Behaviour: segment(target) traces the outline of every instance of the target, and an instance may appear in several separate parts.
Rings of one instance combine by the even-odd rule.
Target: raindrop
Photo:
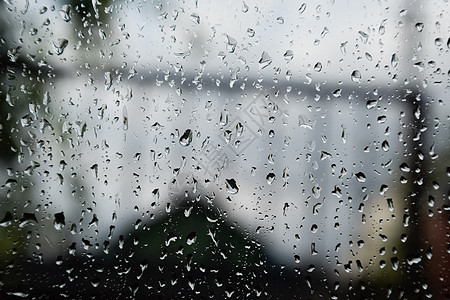
[[[360,83],[361,81],[361,74],[359,70],[354,70],[351,74],[351,80],[356,83]]]
[[[243,124],[240,122],[239,121],[236,125],[236,133],[237,137],[240,137],[242,135],[244,128]]]
[[[128,107],[124,106],[122,111],[123,119],[123,130],[128,130],[128,113],[127,108]]]
[[[226,144],[229,144],[230,140],[231,142],[232,135],[232,131],[230,130],[225,130],[224,135],[224,137]]]
[[[38,222],[36,217],[35,214],[31,213],[23,213],[23,214],[22,218],[19,221],[19,228],[23,228],[27,226],[32,226],[37,224]]]
[[[338,89],[334,91],[333,94],[334,97],[339,98],[342,94],[342,89]]]
[[[385,194],[388,190],[388,186],[384,184],[382,184],[380,188],[380,195],[384,196]]]
[[[172,242],[175,242],[178,238],[175,233],[171,232],[169,232],[165,241],[165,246],[169,246]]]
[[[316,72],[320,72],[322,69],[322,64],[319,62],[317,62],[314,67],[314,69]]]
[[[186,129],[182,136],[180,137],[179,141],[180,145],[181,145],[185,147],[190,145],[192,141],[192,137],[193,133],[192,133],[191,129]]]
[[[262,69],[266,68],[268,66],[272,63],[272,59],[266,51],[262,52],[261,57],[259,61],[259,68]]]
[[[393,200],[392,198],[387,198],[387,202],[388,208],[392,213],[394,211],[394,207]]]
[[[192,21],[196,23],[196,24],[200,24],[200,18],[198,14],[194,13],[192,15],[191,13],[191,17],[190,15]]]
[[[229,53],[234,53],[237,45],[237,41],[235,39],[228,35],[226,35],[227,40],[227,44],[226,47]]]
[[[196,232],[192,232],[188,234],[186,239],[186,243],[189,245],[191,245],[195,243],[196,242],[197,236]]]
[[[355,175],[358,182],[364,182],[366,181],[366,177],[364,173],[360,172],[356,173]]]
[[[368,34],[362,31],[357,32],[360,34],[362,42],[365,44],[367,43],[369,36]]]
[[[289,62],[290,61],[292,60],[294,55],[292,50],[286,50],[286,52],[284,54],[284,59]]]
[[[372,100],[367,100],[366,104],[366,108],[368,109],[372,109],[372,108],[376,107],[377,103],[378,105],[378,100],[374,99],[370,99]]]
[[[422,32],[423,28],[424,28],[424,24],[420,22],[418,23],[416,23],[415,26],[418,32]]]
[[[33,119],[31,114],[28,114],[24,115],[21,119],[21,123],[22,127],[30,127],[28,126],[32,125]]]
[[[442,39],[443,38],[436,38],[435,41],[435,45],[439,47],[441,46],[443,42]]]
[[[248,5],[244,2],[242,2],[242,11],[243,13],[247,13],[249,9]]]
[[[0,226],[3,227],[7,227],[11,225],[12,224],[13,216],[11,213],[12,212],[7,211],[5,214],[4,218],[0,221]]]
[[[67,39],[63,38],[60,38],[55,41],[53,41],[53,46],[57,54],[58,55],[64,54],[63,53],[64,51],[67,46],[69,41]]]
[[[406,163],[402,163],[400,166],[400,170],[404,172],[410,172],[410,168],[408,164]]]
[[[389,152],[390,147],[389,142],[388,144],[388,140],[387,142],[386,140],[382,142],[382,147],[383,151],[387,152],[388,150]]]
[[[394,53],[391,58],[391,65],[393,68],[397,67],[399,59],[398,58],[396,54]]]
[[[65,223],[65,217],[63,212],[58,213],[54,214],[54,222],[53,222],[55,229],[60,230],[64,228],[66,224]]]
[[[159,200],[160,194],[159,190],[160,189],[156,188],[152,191],[153,198],[155,201]]]
[[[317,199],[320,197],[320,193],[321,189],[318,185],[314,185],[312,188],[312,192],[314,197]]]
[[[307,7],[307,4],[305,3],[303,3],[298,10],[301,16],[301,14],[303,14]]]
[[[68,4],[66,4],[62,6],[59,12],[64,21],[69,22],[71,19],[71,6]]]
[[[109,90],[112,85],[112,77],[111,72],[105,72],[104,75],[105,81],[104,86],[105,84],[105,90]]]
[[[276,177],[274,173],[269,173],[266,177],[266,179],[268,184],[272,184],[274,182],[275,178]]]
[[[423,259],[419,256],[417,257],[408,257],[407,259],[407,263],[410,265],[417,264],[421,262],[422,260]]]
[[[226,179],[225,184],[226,182],[226,188],[228,193],[233,194],[234,194],[238,193],[239,189],[235,180],[236,179],[230,178],[232,179]]]
[[[100,39],[105,40],[106,38],[106,32],[102,29],[101,28],[98,30]]]
[[[55,262],[57,266],[58,265],[62,265],[63,261],[63,259],[61,255],[57,257]]]

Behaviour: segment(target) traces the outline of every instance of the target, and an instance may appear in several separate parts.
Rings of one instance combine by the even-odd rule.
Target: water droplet
[[[62,265],[63,263],[63,259],[61,255],[57,257],[55,263],[57,265]]]
[[[192,15],[191,13],[191,17],[190,15],[192,21],[196,23],[196,24],[200,24],[200,16],[198,14],[194,13]]]
[[[242,11],[243,13],[247,13],[249,9],[248,5],[243,1],[242,4]]]
[[[317,184],[313,186],[312,189],[313,196],[317,199],[321,196],[320,195],[321,189]]]
[[[408,164],[406,163],[402,163],[400,166],[400,170],[404,172],[410,172],[410,168]]]
[[[33,119],[31,114],[28,114],[24,115],[21,119],[21,123],[22,127],[30,127],[28,126],[32,125]]]
[[[192,141],[192,137],[193,133],[192,133],[191,129],[186,129],[182,136],[180,137],[179,141],[180,145],[181,145],[185,147],[190,145]]]
[[[393,68],[397,67],[399,59],[398,58],[396,54],[394,53],[391,58],[391,65]]]
[[[97,278],[93,278],[95,279],[92,279],[91,284],[94,288],[99,286],[100,282],[101,281]]]
[[[407,258],[407,263],[410,265],[417,264],[421,262],[422,260],[423,259],[419,256],[415,257],[412,256],[408,257]]]
[[[267,182],[268,184],[272,184],[274,181],[276,177],[274,173],[269,173],[266,177]]]
[[[356,173],[355,175],[358,182],[362,182],[362,183],[366,181],[366,177],[364,173],[360,172]]]
[[[128,123],[129,123],[127,107],[125,106],[124,106],[122,111],[123,121],[123,130],[128,130]]]
[[[21,219],[19,221],[19,228],[23,228],[27,226],[32,226],[37,224],[38,222],[36,217],[34,213],[23,213],[23,215]]]
[[[71,6],[68,4],[66,4],[62,6],[59,12],[64,21],[69,22],[71,19]]]
[[[105,81],[104,85],[105,83],[105,90],[109,90],[112,85],[112,77],[111,72],[105,72],[104,75]]]
[[[53,41],[53,46],[57,54],[58,55],[64,54],[63,53],[64,51],[67,46],[69,41],[67,39],[63,38],[60,38],[55,41]]]
[[[388,208],[392,213],[394,211],[394,207],[393,200],[392,198],[387,198],[387,202]]]
[[[262,69],[266,68],[268,66],[272,63],[272,59],[266,51],[262,52],[261,57],[259,61],[259,68]]]
[[[301,14],[303,14],[307,7],[307,4],[305,3],[303,3],[298,10],[301,16]]]
[[[361,39],[364,44],[366,44],[368,40],[369,36],[368,34],[362,31],[357,32],[360,34]]]
[[[317,62],[314,67],[314,69],[316,72],[320,72],[322,69],[322,64],[319,62]]]
[[[224,137],[226,144],[229,144],[230,140],[231,142],[232,135],[232,131],[230,130],[225,130],[224,133]]]
[[[189,245],[191,245],[195,243],[196,242],[197,236],[196,232],[192,232],[188,234],[186,239],[186,243]]]
[[[11,213],[12,212],[7,211],[5,214],[4,218],[0,221],[0,226],[3,227],[7,227],[11,225],[12,224],[13,216]]]
[[[65,217],[63,212],[58,213],[54,214],[54,222],[53,222],[55,229],[60,230],[64,228],[66,224],[65,223]]]
[[[383,151],[387,152],[388,150],[389,152],[390,146],[387,140],[384,140],[382,143],[382,147]]]
[[[100,28],[98,31],[100,39],[105,40],[106,38],[106,32],[102,29]]]
[[[228,124],[229,119],[229,115],[227,111],[222,111],[220,115],[219,122],[220,125],[224,126]]]
[[[360,83],[361,81],[361,74],[359,70],[354,70],[351,74],[351,80],[356,83]]]
[[[178,238],[175,233],[171,232],[169,232],[165,241],[165,245],[168,246],[173,242],[175,242]]]
[[[384,196],[385,194],[388,190],[388,186],[384,184],[382,184],[380,188],[380,195]]]
[[[237,41],[235,39],[228,35],[226,35],[227,41],[226,47],[229,53],[234,53],[237,45]]]
[[[424,28],[424,24],[420,22],[418,23],[416,23],[415,26],[418,32],[422,32],[423,28]]]
[[[333,94],[334,97],[339,98],[342,94],[342,89],[338,89],[334,91]]]
[[[239,137],[242,135],[244,128],[243,124],[240,122],[239,121],[236,125],[236,136]]]
[[[290,61],[292,60],[294,55],[292,50],[286,50],[286,52],[284,54],[284,59],[289,62]]]
[[[377,106],[378,102],[378,100],[374,99],[370,99],[372,100],[367,100],[366,104],[366,108],[369,109],[371,109]]]
[[[226,179],[225,184],[226,182],[226,188],[228,193],[233,194],[234,194],[238,193],[239,189],[235,180],[236,179],[230,178],[232,179]]]

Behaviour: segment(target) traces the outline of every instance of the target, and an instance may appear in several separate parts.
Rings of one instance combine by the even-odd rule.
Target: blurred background
[[[64,298],[121,299],[134,298],[288,298],[449,299],[449,148],[450,24],[447,1],[363,1],[356,4],[349,1],[201,1],[56,0],[36,1],[1,1],[0,6],[1,107],[0,112],[0,298]]]

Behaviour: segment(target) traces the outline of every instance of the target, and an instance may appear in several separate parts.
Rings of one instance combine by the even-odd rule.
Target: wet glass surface
[[[129,1],[125,0],[59,1],[22,1],[0,2],[0,52],[2,81],[0,87],[0,298],[68,299],[178,299],[231,298],[420,299],[449,297],[449,131],[450,25],[446,0],[429,5],[424,1],[366,1],[346,4],[334,0],[301,2],[291,1]]]

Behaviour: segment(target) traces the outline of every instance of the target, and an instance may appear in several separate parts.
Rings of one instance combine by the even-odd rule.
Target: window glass
[[[160,298],[164,299],[231,298],[438,298],[449,298],[449,112],[448,102],[450,37],[447,1],[400,1],[217,1],[189,0],[183,1],[77,0],[7,1],[0,2],[0,96],[0,298],[56,299],[61,298]]]

